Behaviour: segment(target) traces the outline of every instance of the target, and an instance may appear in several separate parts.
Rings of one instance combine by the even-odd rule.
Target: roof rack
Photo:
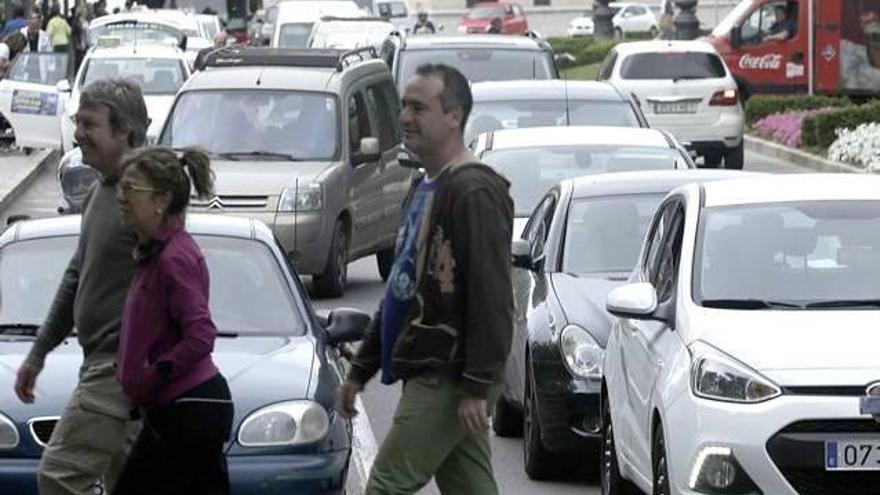
[[[339,73],[352,64],[378,58],[375,48],[371,46],[345,51],[337,50],[313,49],[287,49],[256,47],[231,46],[217,49],[205,56],[204,67],[248,67],[261,66],[294,67],[333,68]]]
[[[325,22],[329,21],[362,22],[390,22],[385,18],[376,16],[364,17],[351,17],[335,16],[330,15],[326,16],[322,16],[320,20]]]

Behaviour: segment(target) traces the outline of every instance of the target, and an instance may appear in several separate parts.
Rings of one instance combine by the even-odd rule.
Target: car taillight
[[[714,94],[713,95],[710,100],[709,105],[714,106],[732,106],[738,104],[738,91],[735,89],[728,89],[723,91],[719,91]]]

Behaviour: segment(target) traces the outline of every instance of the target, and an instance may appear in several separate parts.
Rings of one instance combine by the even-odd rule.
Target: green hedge
[[[587,65],[602,62],[610,51],[616,46],[617,42],[613,41],[604,40],[602,41],[597,41],[584,49],[576,55],[577,61],[577,65]]]
[[[756,95],[748,99],[745,109],[745,118],[748,126],[765,117],[772,114],[790,111],[811,110],[829,107],[843,107],[851,105],[850,100],[845,97],[813,96],[768,96]]]
[[[880,101],[876,100],[872,102],[857,106],[849,106],[833,111],[819,114],[805,118],[802,124],[802,142],[804,146],[828,148],[837,138],[836,130],[842,128],[853,129],[864,123],[875,122],[880,122]]]
[[[552,37],[547,40],[553,49],[555,54],[569,53],[575,56],[586,48],[594,43],[594,38],[590,37],[581,37],[577,38],[565,37]]]
[[[567,62],[560,61],[560,66],[564,68],[568,67],[586,65],[597,63],[603,61],[607,54],[618,42],[613,40],[600,40],[590,37],[585,37],[581,38],[549,38],[548,40],[556,55],[567,53],[575,57],[575,61]]]

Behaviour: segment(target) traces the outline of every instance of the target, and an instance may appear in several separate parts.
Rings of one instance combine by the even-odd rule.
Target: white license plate
[[[679,114],[696,113],[697,109],[697,102],[669,102],[667,103],[654,103],[654,114]]]
[[[848,470],[857,471],[880,470],[880,440],[854,440],[850,441],[825,441],[825,470],[844,471]]]

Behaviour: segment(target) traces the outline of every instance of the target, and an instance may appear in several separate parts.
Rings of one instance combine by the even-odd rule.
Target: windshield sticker
[[[57,114],[58,104],[58,95],[54,93],[22,90],[14,90],[11,105],[11,112],[32,115],[46,115],[53,116]]]

